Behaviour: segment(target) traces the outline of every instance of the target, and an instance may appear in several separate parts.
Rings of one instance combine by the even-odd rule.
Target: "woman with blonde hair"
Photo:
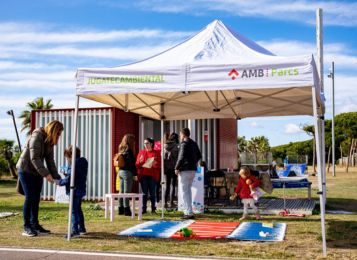
[[[39,224],[38,217],[40,198],[44,177],[48,182],[53,183],[55,179],[60,179],[54,160],[54,145],[57,145],[60,136],[64,128],[62,123],[56,120],[49,122],[44,128],[38,128],[33,131],[27,140],[23,151],[16,165],[18,171],[18,175],[25,194],[25,199],[23,208],[24,228],[23,236],[33,237],[41,233],[50,233],[50,231],[45,229]],[[47,163],[45,168],[44,159]]]
[[[114,166],[119,167],[118,175],[120,179],[120,186],[119,193],[130,193],[132,189],[133,181],[136,177],[137,173],[135,163],[135,158],[134,154],[135,150],[135,136],[131,134],[127,134],[123,136],[123,137],[118,149],[119,151],[114,157],[113,162]],[[122,200],[122,197],[119,201],[119,215],[131,216],[131,211],[129,205],[129,199]]]

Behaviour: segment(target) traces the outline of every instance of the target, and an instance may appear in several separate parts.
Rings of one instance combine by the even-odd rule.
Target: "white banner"
[[[204,212],[204,168],[202,167],[198,167],[192,186],[191,190],[192,194],[192,208],[194,213],[197,214],[203,214]],[[182,204],[183,206],[183,199],[182,192],[179,184],[178,191],[178,209],[179,211],[183,211]]]

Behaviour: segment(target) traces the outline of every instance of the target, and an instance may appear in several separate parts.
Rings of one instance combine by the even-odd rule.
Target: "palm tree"
[[[27,110],[22,111],[20,118],[23,119],[21,132],[22,131],[27,130],[26,134],[28,135],[30,134],[31,126],[31,111],[34,110],[40,110],[51,109],[53,106],[53,104],[51,104],[52,99],[48,99],[45,103],[43,97],[39,97],[37,98],[31,102],[28,102],[26,108],[27,106]]]
[[[268,162],[268,154],[270,150],[270,146],[268,138],[267,138],[264,136],[258,136],[257,139],[259,147],[258,146],[258,151],[264,158],[262,159],[266,162]]]
[[[243,157],[245,152],[246,154],[247,150],[247,139],[246,141],[245,136],[241,137],[238,136],[237,139],[238,159],[238,168],[240,168],[242,163],[242,155]]]
[[[246,141],[245,136],[241,137],[238,136],[237,139],[238,151],[239,153],[246,152],[247,144],[247,139]]]
[[[257,156],[259,149],[259,138],[257,137],[252,137],[251,140],[248,141],[247,145],[247,149],[252,155],[253,153],[254,159],[254,164],[257,164]]]

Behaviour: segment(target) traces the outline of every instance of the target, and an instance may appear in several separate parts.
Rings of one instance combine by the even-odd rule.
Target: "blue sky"
[[[327,76],[332,61],[336,62],[336,113],[357,111],[357,11],[357,2],[351,1],[278,1],[259,0],[255,1],[221,0],[170,1],[156,0],[152,1],[76,0],[69,1],[45,0],[20,1],[15,0],[2,3],[0,11],[0,138],[15,139],[11,118],[7,116],[6,111],[12,108],[17,116],[25,107],[26,103],[40,96],[52,99],[55,108],[73,107],[75,90],[74,75],[77,67],[111,67],[142,59],[164,50],[193,35],[215,19],[220,19],[228,26],[278,55],[316,54],[315,11],[320,6],[324,11],[324,44],[326,117],[331,119],[331,81]],[[307,135],[301,132],[299,126],[312,123],[312,118],[307,116],[297,117],[253,118],[239,120],[239,134],[248,137],[264,135],[269,138],[271,145],[275,145],[308,139]],[[80,106],[98,106],[98,104],[90,101],[83,101]],[[17,119],[18,127],[21,122]]]

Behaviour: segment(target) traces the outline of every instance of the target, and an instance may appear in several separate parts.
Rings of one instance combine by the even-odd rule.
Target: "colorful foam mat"
[[[123,231],[118,234],[120,236],[129,236],[142,237],[165,238],[169,238],[182,228],[187,227],[194,222],[193,220],[183,221],[161,221],[157,220],[159,221],[149,221],[135,226],[130,228]]]
[[[179,231],[174,234],[171,238],[180,239],[215,239],[224,238],[232,232],[239,224],[239,222],[210,222],[196,221],[188,226],[188,229],[192,230],[192,234],[186,238],[183,234],[183,233]]]
[[[268,224],[257,222],[242,222],[229,236],[228,234],[227,238],[240,240],[263,241],[283,241],[285,236],[286,228],[286,223],[268,223]]]

